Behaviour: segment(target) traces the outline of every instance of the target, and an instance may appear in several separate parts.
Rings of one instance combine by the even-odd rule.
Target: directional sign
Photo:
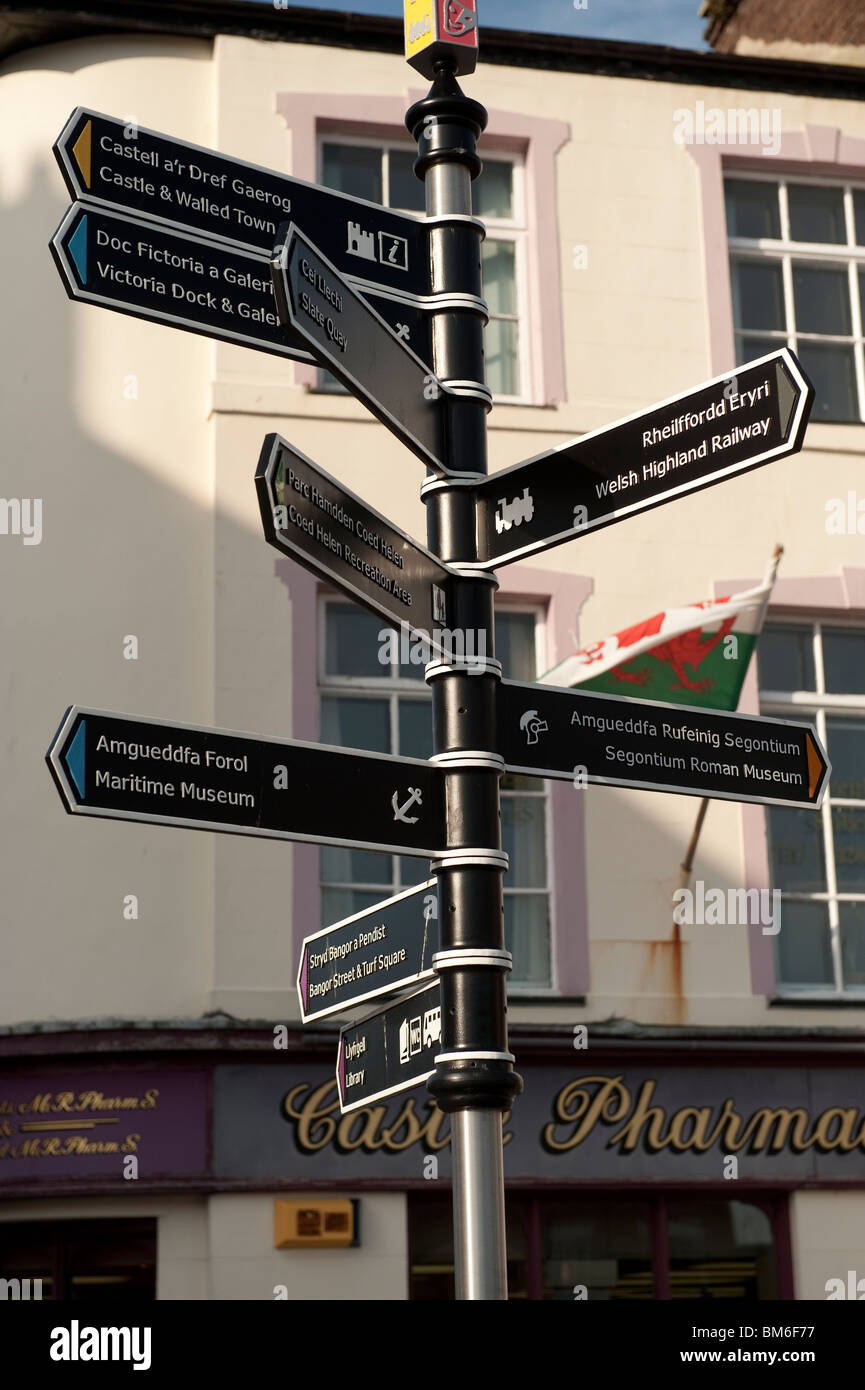
[[[270,255],[281,223],[293,221],[312,234],[331,262],[358,284],[408,295],[428,295],[431,289],[428,234],[424,219],[402,213],[203,148],[79,106],[74,110],[53,149],[71,196],[85,201],[106,203],[156,220],[191,228],[212,240],[229,241]]]
[[[434,857],[446,843],[443,775],[432,763],[296,741],[278,741],[256,736],[73,707],[68,710],[46,757],[67,810],[71,813],[249,835],[383,850],[426,858]]]
[[[304,362],[315,361],[302,339],[280,324],[274,299],[269,257],[237,247],[207,241],[183,231],[97,206],[76,203],[67,212],[51,242],[52,253],[70,298]],[[375,298],[388,325],[431,360],[431,345],[427,315],[416,307],[393,300]]]
[[[580,437],[488,478],[477,487],[479,568],[517,560],[800,450],[814,393],[793,354],[784,348],[623,420]]]
[[[350,1009],[368,1000],[414,986],[433,975],[432,956],[439,948],[438,900],[435,880],[430,880],[337,923],[303,941],[297,983],[303,1023]]]
[[[789,721],[507,681],[499,683],[497,698],[497,748],[510,772],[570,780],[578,787],[583,781],[724,799],[797,807],[820,806],[831,767],[812,727]]]
[[[311,241],[293,224],[285,229],[285,241],[272,262],[275,295],[281,320],[298,334],[317,358],[400,439],[427,464],[440,471],[449,472],[445,464],[443,390],[428,367],[353,288]]]
[[[451,634],[446,625],[452,621],[449,611],[451,570],[277,434],[266,436],[255,477],[266,540],[307,568],[333,582],[366,607],[391,622],[404,623],[428,637],[431,652],[446,650]]]
[[[435,1068],[435,1055],[441,1051],[441,998],[439,981],[393,1005],[370,1016],[364,1022],[344,1027],[340,1034],[336,1073],[341,1112],[346,1113],[426,1081]]]

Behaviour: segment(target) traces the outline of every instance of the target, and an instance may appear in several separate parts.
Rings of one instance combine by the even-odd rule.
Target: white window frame
[[[490,153],[488,162],[506,162],[512,166],[513,217],[509,219],[495,218],[485,219],[488,241],[507,241],[515,244],[516,315],[491,314],[489,318],[517,322],[517,363],[520,387],[519,393],[512,395],[495,393],[494,399],[498,404],[527,405],[533,404],[529,334],[528,275],[528,231],[526,207],[525,161],[523,151],[496,149]],[[323,146],[330,143],[379,150],[386,154],[392,149],[411,154],[416,152],[411,142],[391,138],[349,133],[333,128],[317,132],[317,181],[323,183]],[[383,161],[382,189],[383,205],[389,207],[389,158]]]
[[[826,694],[822,646],[822,630],[847,628],[860,634],[865,631],[861,622],[845,615],[830,615],[818,618],[800,617],[770,618],[770,628],[809,628],[812,633],[814,668],[817,690],[813,692],[759,690],[760,712],[803,722],[807,713],[814,719],[819,739],[828,748],[826,721],[828,715],[860,715],[865,728],[865,695]],[[813,813],[821,816],[827,891],[807,893],[781,889],[782,900],[826,903],[828,908],[830,943],[835,981],[835,989],[793,985],[778,982],[778,997],[818,1001],[858,1001],[865,997],[865,985],[844,985],[841,949],[839,902],[865,902],[865,893],[838,892],[832,824],[832,808],[848,806],[865,810],[865,800],[832,796],[831,776],[821,809]],[[783,932],[783,904],[780,927]]]
[[[318,605],[318,661],[317,686],[319,705],[323,696],[335,695],[340,698],[371,697],[389,701],[390,749],[398,749],[399,699],[409,697],[431,705],[431,693],[425,681],[384,674],[379,677],[337,676],[326,673],[326,655],[327,609],[335,604],[346,605],[345,596],[329,592],[321,595]],[[553,841],[551,818],[552,810],[548,779],[537,779],[538,790],[501,791],[502,799],[523,799],[543,800],[544,852],[545,882],[543,886],[509,887],[504,875],[504,896],[545,896],[547,900],[550,970],[550,983],[544,986],[530,981],[509,983],[509,993],[515,998],[521,995],[557,997],[557,976]],[[393,881],[365,883],[319,880],[319,895],[326,889],[379,892],[383,898],[403,890],[400,878],[400,855],[390,855]],[[529,613],[534,619],[536,671],[541,672],[546,648],[545,632],[546,612],[544,605],[503,601],[497,611],[509,614]],[[382,629],[388,626],[386,619],[381,619]]]
[[[779,347],[785,344],[795,352],[797,341],[853,346],[859,420],[827,421],[822,423],[856,424],[865,422],[865,307],[861,302],[858,270],[865,270],[865,246],[855,242],[854,190],[865,194],[865,181],[795,174],[766,174],[728,168],[723,173],[724,181],[743,181],[774,185],[779,191],[780,239],[735,237],[726,234],[730,258],[777,261],[781,264],[784,293],[785,333],[779,330],[734,330],[734,338],[743,333],[746,342],[750,336],[777,340]],[[797,332],[795,324],[795,306],[793,290],[793,261],[811,261],[818,264],[839,266],[847,270],[851,312],[851,336]],[[796,242],[790,236],[788,189],[791,184],[830,188],[842,191],[847,241],[842,244]]]

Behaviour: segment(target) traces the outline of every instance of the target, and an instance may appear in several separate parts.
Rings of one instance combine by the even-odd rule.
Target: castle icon
[[[376,261],[376,254],[374,233],[362,231],[358,222],[348,222],[347,226],[348,234],[347,252],[368,260]]]

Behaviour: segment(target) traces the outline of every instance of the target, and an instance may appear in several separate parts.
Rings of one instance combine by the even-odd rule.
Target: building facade
[[[68,704],[423,757],[431,753],[429,695],[417,668],[381,663],[382,625],[264,544],[253,479],[264,435],[275,430],[419,540],[425,538],[421,464],[319,369],[67,300],[46,246],[68,203],[50,148],[77,105],[405,211],[423,210],[403,113],[425,90],[403,59],[397,22],[232,4],[133,15],[115,4],[100,24],[4,9],[0,85],[5,303],[2,486],[2,966],[0,984],[0,1276],[43,1280],[44,1297],[211,1299],[450,1297],[448,1124],[420,1089],[340,1119],[334,1080],[337,1026],[300,1027],[295,980],[302,937],[427,876],[427,864],[407,858],[65,816],[45,766],[45,752]],[[503,788],[511,1040],[526,1090],[505,1123],[512,1297],[824,1299],[828,1280],[865,1268],[865,389],[865,78],[851,67],[482,31],[480,68],[464,87],[490,111],[474,208],[484,219],[491,469],[511,465],[788,344],[817,389],[802,453],[499,571],[497,649],[507,676],[530,681],[574,650],[661,610],[751,586],[779,541],[783,567],[739,709],[815,721],[834,765],[828,798],[818,813],[713,801],[693,869],[705,891],[774,890],[777,918],[674,923],[671,899],[698,805],[691,797],[509,778]],[[276,1249],[278,1202],[355,1199],[355,1243],[347,1249]]]

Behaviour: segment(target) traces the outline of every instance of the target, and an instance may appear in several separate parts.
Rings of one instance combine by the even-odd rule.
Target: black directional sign
[[[335,266],[358,284],[408,295],[429,295],[431,287],[427,229],[424,220],[202,148],[88,109],[74,110],[53,149],[72,197],[104,203],[150,218],[181,225],[213,239],[227,241],[270,254],[281,222],[294,221],[310,234]]]
[[[303,232],[292,224],[285,229],[285,241],[273,261],[273,277],[278,311],[282,321],[299,335],[317,358],[400,439],[428,465],[447,473],[442,389],[428,367],[357,292]]]
[[[255,736],[75,707],[69,708],[46,757],[67,810],[72,813],[266,837],[384,850],[427,858],[435,857],[446,843],[443,775],[432,763],[296,741],[277,741]]]
[[[793,807],[820,806],[831,767],[812,727],[794,722],[544,686],[504,681],[497,691],[497,748],[510,772],[570,780],[578,787],[587,782]]]
[[[303,1023],[344,1011],[376,997],[410,988],[433,975],[432,956],[439,948],[438,900],[435,880],[428,881],[347,918],[303,941],[297,980],[297,986]]]
[[[522,558],[800,450],[814,393],[793,354],[785,348],[618,422],[587,434],[490,477],[477,487],[480,568]]]
[[[237,247],[207,243],[186,233],[97,207],[74,204],[67,212],[51,242],[51,250],[70,298],[294,359],[314,360],[297,337],[287,335],[279,323],[267,260]]]
[[[341,1112],[345,1113],[426,1081],[435,1068],[435,1057],[441,1050],[441,999],[439,982],[435,981],[424,989],[368,1017],[364,1022],[341,1029],[336,1073]]]
[[[234,246],[205,241],[180,229],[157,224],[99,206],[76,203],[68,210],[51,242],[52,253],[70,298],[311,364],[315,360],[300,336],[280,325],[275,305],[269,257]],[[431,345],[426,315],[418,309],[395,300],[375,298],[388,325],[431,360]]]
[[[430,652],[447,650],[451,637],[451,571],[435,557],[275,433],[265,439],[255,477],[266,540],[314,572],[328,579],[375,613],[394,623],[406,624],[428,637]]]

